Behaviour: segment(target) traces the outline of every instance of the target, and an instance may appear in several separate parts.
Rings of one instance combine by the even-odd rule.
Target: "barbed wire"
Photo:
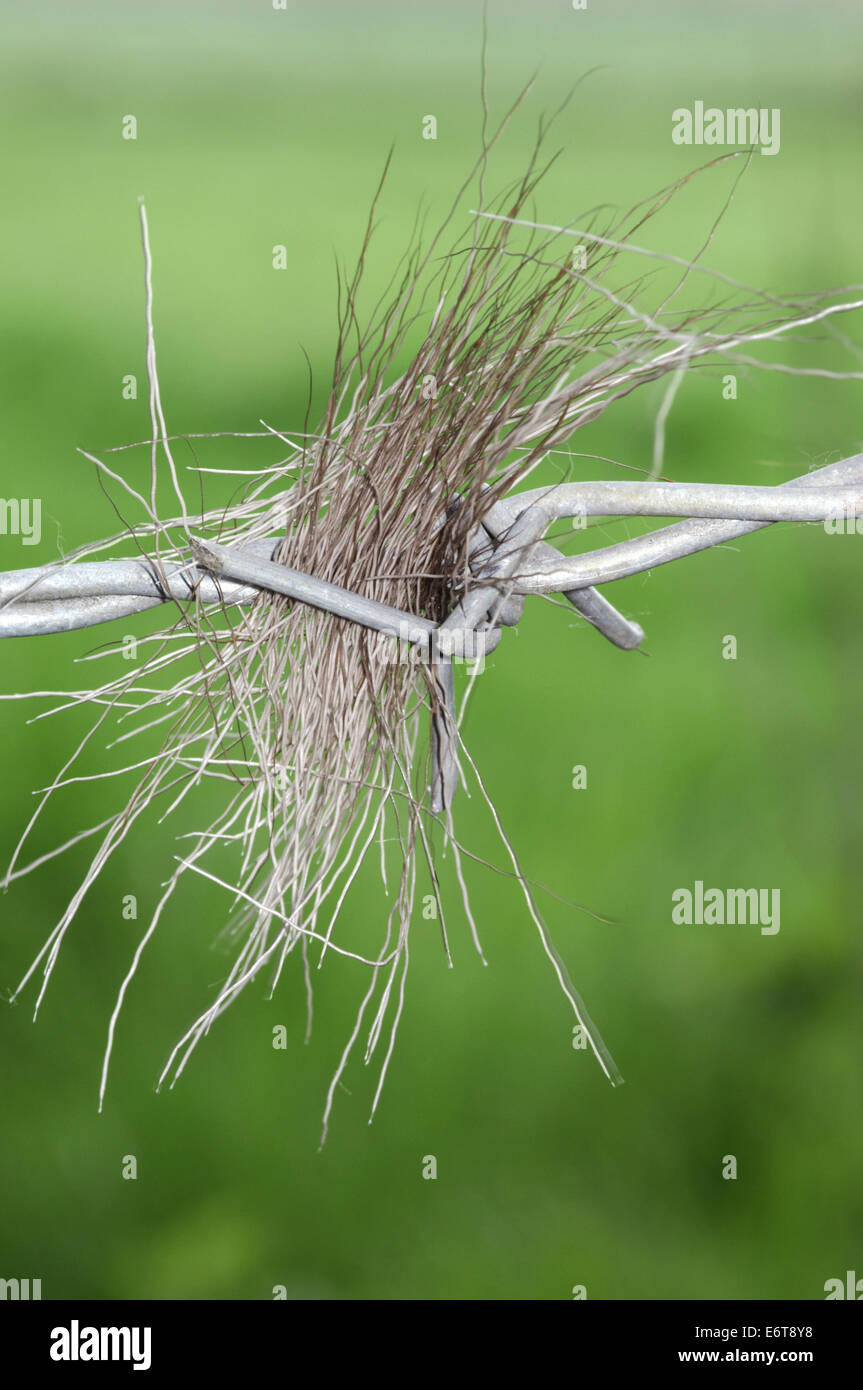
[[[558,592],[607,639],[622,650],[634,650],[644,639],[643,629],[620,613],[595,587],[712,548],[778,522],[825,522],[863,517],[863,454],[857,454],[775,487],[658,482],[564,483],[514,494],[493,502],[469,540],[468,557],[474,583],[441,625],[276,562],[279,536],[233,548],[190,536],[190,560],[166,562],[154,557],[58,564],[0,573],[0,637],[52,634],[104,624],[172,602],[197,602],[218,607],[250,604],[263,592],[277,593],[403,641],[425,644],[435,675],[439,704],[432,721],[431,808],[436,814],[449,809],[459,781],[452,660],[452,639],[472,634],[471,656],[484,657],[497,647],[503,626],[514,626],[521,620],[526,595]],[[585,554],[568,557],[543,539],[550,525],[563,519],[614,516],[686,517],[675,524]]]
[[[863,517],[863,454],[857,454],[775,487],[649,481],[559,484],[514,494],[492,504],[470,542],[470,564],[475,583],[441,628],[478,628],[505,586],[510,597],[560,592],[611,641],[626,650],[638,646],[644,634],[595,591],[596,585],[627,577],[729,541],[778,522],[822,522]],[[410,641],[426,640],[437,628],[435,623],[272,561],[281,537],[230,547],[192,538],[190,561],[165,562],[154,557],[52,564],[0,573],[0,637],[52,634],[102,624],[171,602],[195,601],[224,606],[251,604],[261,591],[276,592],[356,623]],[[581,555],[567,556],[542,539],[550,525],[565,518],[686,517],[673,525]]]

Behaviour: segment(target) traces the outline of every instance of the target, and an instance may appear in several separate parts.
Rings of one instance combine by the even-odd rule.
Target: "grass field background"
[[[92,891],[68,939],[35,1027],[32,990],[0,1015],[0,1276],[42,1278],[44,1298],[268,1298],[279,1284],[295,1299],[559,1299],[585,1284],[589,1298],[813,1298],[863,1260],[861,697],[860,539],[796,525],[614,585],[612,598],[648,630],[644,655],[618,653],[569,612],[536,601],[481,676],[465,734],[530,876],[610,919],[606,924],[543,895],[555,939],[627,1081],[613,1091],[590,1056],[571,1047],[571,1019],[512,880],[475,868],[470,881],[489,968],[479,963],[450,893],[455,969],[447,970],[436,925],[416,916],[405,1017],[378,1117],[367,1127],[374,1076],[353,1065],[323,1153],[316,1152],[323,1097],[360,998],[360,976],[337,965],[320,974],[313,1039],[304,1047],[302,980],[290,969],[272,1003],[253,987],[217,1026],[173,1093],[152,1090],[170,1047],[203,1005],[229,959],[213,946],[228,906],[216,888],[184,893],[146,953],[122,1015],[105,1112],[95,1113],[102,1048],[115,993],[175,851],[170,824],[129,840]],[[0,18],[1,122],[8,133],[1,209],[3,496],[42,496],[46,520],[40,547],[0,536],[0,570],[39,563],[119,525],[79,447],[99,450],[148,436],[138,196],[146,198],[155,260],[157,342],[164,403],[171,432],[303,428],[308,352],[319,406],[330,374],[335,327],[335,260],[352,265],[385,156],[395,150],[368,264],[368,300],[388,281],[423,198],[434,226],[479,151],[481,11],[476,4],[182,4],[47,4]],[[703,162],[705,152],[671,143],[671,110],[693,103],[781,108],[781,153],[754,159],[706,259],[736,279],[781,292],[860,282],[859,79],[863,18],[853,4],[525,4],[490,2],[488,60],[491,115],[499,117],[537,66],[537,83],[495,155],[489,187],[502,187],[521,173],[541,113],[589,69],[552,143],[564,151],[537,196],[538,219],[563,224],[601,203],[625,209]],[[861,448],[861,383],[741,373],[737,401],[723,401],[719,376],[697,372],[683,385],[668,423],[665,472],[676,479],[775,482]],[[7,860],[34,804],[85,726],[76,714],[25,725],[35,706],[1,704],[0,849]],[[87,861],[86,844],[12,886],[0,905],[0,988],[10,992],[75,890]],[[671,892],[694,883],[781,888],[782,930],[672,925]],[[74,664],[109,633],[8,641],[2,648],[2,692],[85,687],[93,668]],[[576,438],[573,448],[648,467],[662,385],[647,387]],[[731,184],[727,166],[695,180],[648,234],[651,244],[682,255],[699,248]],[[32,843],[34,854],[108,813],[121,789],[88,783],[69,792]],[[387,908],[372,865],[351,901],[352,929],[371,940]],[[201,463],[256,468],[268,444],[228,440],[199,446]],[[460,837],[481,854],[495,847],[480,803],[459,798]],[[772,359],[836,366],[836,348],[813,339]],[[122,919],[123,895],[140,900],[139,922]],[[288,270],[271,269],[275,243],[288,246]],[[438,140],[420,138],[424,115],[437,115]],[[588,789],[572,790],[573,765],[588,766]],[[138,374],[138,400],[122,399],[125,374]],[[122,1180],[123,1156],[137,1156],[138,1180]],[[738,637],[738,660],[721,659],[726,634]],[[120,138],[125,115],[137,116],[138,139]],[[722,1179],[723,1156],[737,1156],[737,1180]],[[608,466],[580,463],[579,476],[609,476]],[[287,1050],[271,1047],[276,1024],[288,1027]],[[437,1180],[422,1179],[424,1155],[438,1161]]]

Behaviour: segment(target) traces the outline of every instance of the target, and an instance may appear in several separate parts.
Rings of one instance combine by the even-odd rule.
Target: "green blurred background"
[[[436,925],[415,917],[405,1016],[377,1120],[366,1125],[375,1077],[358,1062],[348,1073],[324,1152],[316,1152],[323,1097],[359,1001],[360,975],[336,966],[320,974],[314,1034],[306,1047],[300,971],[289,969],[272,1003],[255,987],[220,1021],[173,1093],[152,1089],[170,1047],[203,1005],[229,959],[213,944],[227,908],[217,889],[183,896],[148,949],[122,1015],[105,1113],[95,1113],[102,1044],[117,988],[175,850],[167,827],[130,838],[86,899],[34,1027],[31,992],[2,1012],[0,1277],[42,1277],[44,1298],[242,1298],[389,1299],[565,1299],[581,1283],[590,1298],[823,1298],[824,1280],[863,1267],[860,706],[863,659],[859,538],[828,538],[818,526],[784,528],[614,586],[613,599],[647,628],[646,655],[618,653],[568,612],[535,602],[479,681],[466,735],[529,875],[611,919],[607,925],[542,895],[554,936],[627,1081],[613,1091],[590,1056],[571,1047],[572,1020],[512,881],[474,868],[470,883],[489,966],[480,965],[450,890],[455,969],[446,969]],[[478,150],[481,10],[475,3],[191,3],[4,5],[0,43],[5,150],[2,210],[2,495],[44,498],[42,545],[0,536],[0,569],[39,563],[118,526],[80,446],[98,451],[147,436],[146,390],[124,401],[122,377],[145,379],[138,195],[147,198],[156,269],[156,319],[163,400],[172,432],[303,428],[309,352],[320,404],[330,368],[335,326],[335,258],[352,264],[386,150],[396,149],[368,267],[369,298],[388,281],[423,197],[434,216],[445,209]],[[590,68],[554,142],[565,150],[537,199],[541,221],[568,222],[600,202],[625,209],[701,162],[705,152],[671,144],[671,109],[694,102],[781,108],[781,154],[755,160],[706,259],[729,275],[777,291],[859,282],[861,13],[857,5],[777,3],[506,3],[490,0],[488,64],[492,114],[499,116],[538,65],[539,81],[496,156],[490,192],[519,175],[540,115]],[[860,384],[741,373],[737,402],[723,401],[719,376],[696,372],[682,387],[668,424],[665,472],[677,478],[775,482],[861,448]],[[33,805],[85,726],[72,715],[27,725],[35,706],[0,704],[3,744],[0,843],[6,861]],[[15,884],[1,902],[0,987],[10,992],[75,890],[88,859],[86,844]],[[709,885],[781,887],[782,931],[672,925],[670,892],[700,878]],[[106,637],[85,633],[5,643],[1,691],[84,688],[94,668],[72,664]],[[662,385],[648,387],[578,437],[574,447],[648,467]],[[723,170],[698,181],[663,218],[651,243],[683,255],[699,247],[731,183]],[[31,845],[36,854],[112,810],[117,789],[89,783],[69,791]],[[208,466],[258,467],[268,445],[230,440],[197,449]],[[357,931],[378,933],[386,902],[372,869],[351,903]],[[494,846],[480,803],[459,798],[460,837],[482,854]],[[836,351],[813,343],[772,353],[775,360],[835,365]],[[142,920],[122,920],[121,898],[138,894]],[[288,270],[272,271],[273,244],[289,247]],[[437,115],[438,140],[421,139],[422,116]],[[120,139],[124,115],[138,117],[137,141]],[[588,766],[587,790],[571,789],[573,765]],[[724,635],[737,635],[738,660],[721,659]],[[138,1157],[138,1181],[120,1176],[126,1154]],[[422,1179],[423,1156],[437,1157],[438,1180]],[[272,1049],[275,1024],[288,1027],[288,1049]],[[720,1176],[728,1154],[739,1162],[736,1182]]]

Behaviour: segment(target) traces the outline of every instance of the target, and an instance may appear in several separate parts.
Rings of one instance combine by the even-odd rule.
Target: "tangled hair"
[[[542,228],[525,215],[548,164],[544,123],[523,176],[488,204],[483,193],[489,154],[507,120],[482,149],[442,226],[427,245],[416,228],[391,286],[363,322],[357,300],[383,180],[375,196],[356,272],[339,280],[339,328],[332,389],[318,430],[285,441],[287,456],[252,479],[234,505],[191,515],[182,491],[161,406],[152,321],[152,277],[146,217],[141,209],[147,277],[148,366],[152,423],[150,496],[140,495],[122,475],[88,454],[101,472],[135,499],[144,519],[76,554],[94,554],[130,539],[162,576],[171,561],[188,565],[192,535],[240,547],[276,536],[281,563],[439,623],[471,586],[468,540],[488,508],[583,426],[647,381],[678,376],[698,359],[752,360],[733,355],[742,344],[775,337],[811,311],[815,297],[780,300],[714,275],[722,294],[694,308],[678,308],[680,293],[702,270],[697,257],[687,262],[642,251],[637,235],[693,174],[618,219],[595,212],[577,227],[577,244],[590,246],[589,267],[573,258],[573,228]],[[377,1106],[402,1011],[418,863],[428,860],[446,952],[450,952],[432,840],[440,834],[451,852],[474,942],[479,947],[451,813],[430,814],[424,732],[439,696],[426,664],[393,660],[393,642],[347,621],[267,591],[245,611],[200,599],[176,600],[172,623],[146,639],[150,653],[134,670],[71,699],[95,708],[95,723],[43,796],[13,856],[4,886],[36,865],[18,866],[24,844],[47,800],[64,786],[89,743],[116,722],[119,742],[156,727],[165,735],[159,753],[127,768],[136,782],[111,816],[51,853],[98,834],[98,847],[78,889],[18,989],[42,969],[37,1011],[67,931],[92,883],[150,807],[177,818],[190,793],[207,779],[213,815],[174,866],[121,985],[110,1025],[100,1093],[101,1106],[119,1011],[143,951],[182,879],[193,873],[221,883],[233,897],[231,966],[214,996],[173,1049],[160,1079],[174,1082],[218,1015],[264,970],[273,990],[289,955],[302,957],[311,1020],[311,968],[333,951],[357,961],[368,980],[325,1104],[324,1135],[338,1081],[364,1028],[366,1061],[382,1052],[371,1113]],[[347,948],[339,917],[363,860],[379,848],[382,874],[396,877],[377,955],[362,955]],[[562,987],[609,1077],[618,1075],[553,945],[490,799],[486,798],[515,878]],[[444,239],[472,189],[478,209],[448,246]],[[157,498],[167,483],[179,504],[166,519]],[[462,744],[465,771],[486,796],[482,780]],[[649,298],[656,266],[673,278]]]

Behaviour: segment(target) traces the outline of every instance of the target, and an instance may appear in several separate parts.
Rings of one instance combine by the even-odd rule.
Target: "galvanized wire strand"
[[[701,485],[712,497],[700,504],[714,512],[714,519],[689,519],[631,540],[558,561],[536,546],[535,542],[553,520],[583,513],[585,492],[579,492],[581,485],[567,485],[521,494],[524,505],[521,516],[485,573],[488,579],[506,577],[518,569],[514,592],[526,594],[577,590],[624,578],[742,537],[781,520],[825,521],[863,518],[863,454],[858,454],[769,489],[752,489],[759,494],[745,509],[751,519],[732,518],[734,507],[724,508],[723,495],[727,490],[717,485]],[[622,504],[618,515],[645,514],[641,497],[635,497],[635,513]],[[814,489],[812,498],[786,496],[800,489]],[[653,483],[629,485],[638,488],[679,486]],[[767,492],[773,494],[773,507],[761,496]],[[669,506],[669,499],[657,498],[658,507]],[[689,501],[695,485],[685,485]],[[746,489],[733,488],[734,497]],[[625,495],[618,493],[621,504],[626,502]],[[482,599],[477,598],[475,609],[482,606]],[[772,509],[774,516],[764,519]]]
[[[0,573],[0,637],[43,635],[85,628],[149,610],[171,600],[190,601],[197,597],[206,604],[239,604],[252,602],[260,590],[228,581],[220,582],[188,563],[144,560],[140,559],[119,559],[47,566]],[[246,545],[243,552],[269,559],[279,541],[275,538]]]

